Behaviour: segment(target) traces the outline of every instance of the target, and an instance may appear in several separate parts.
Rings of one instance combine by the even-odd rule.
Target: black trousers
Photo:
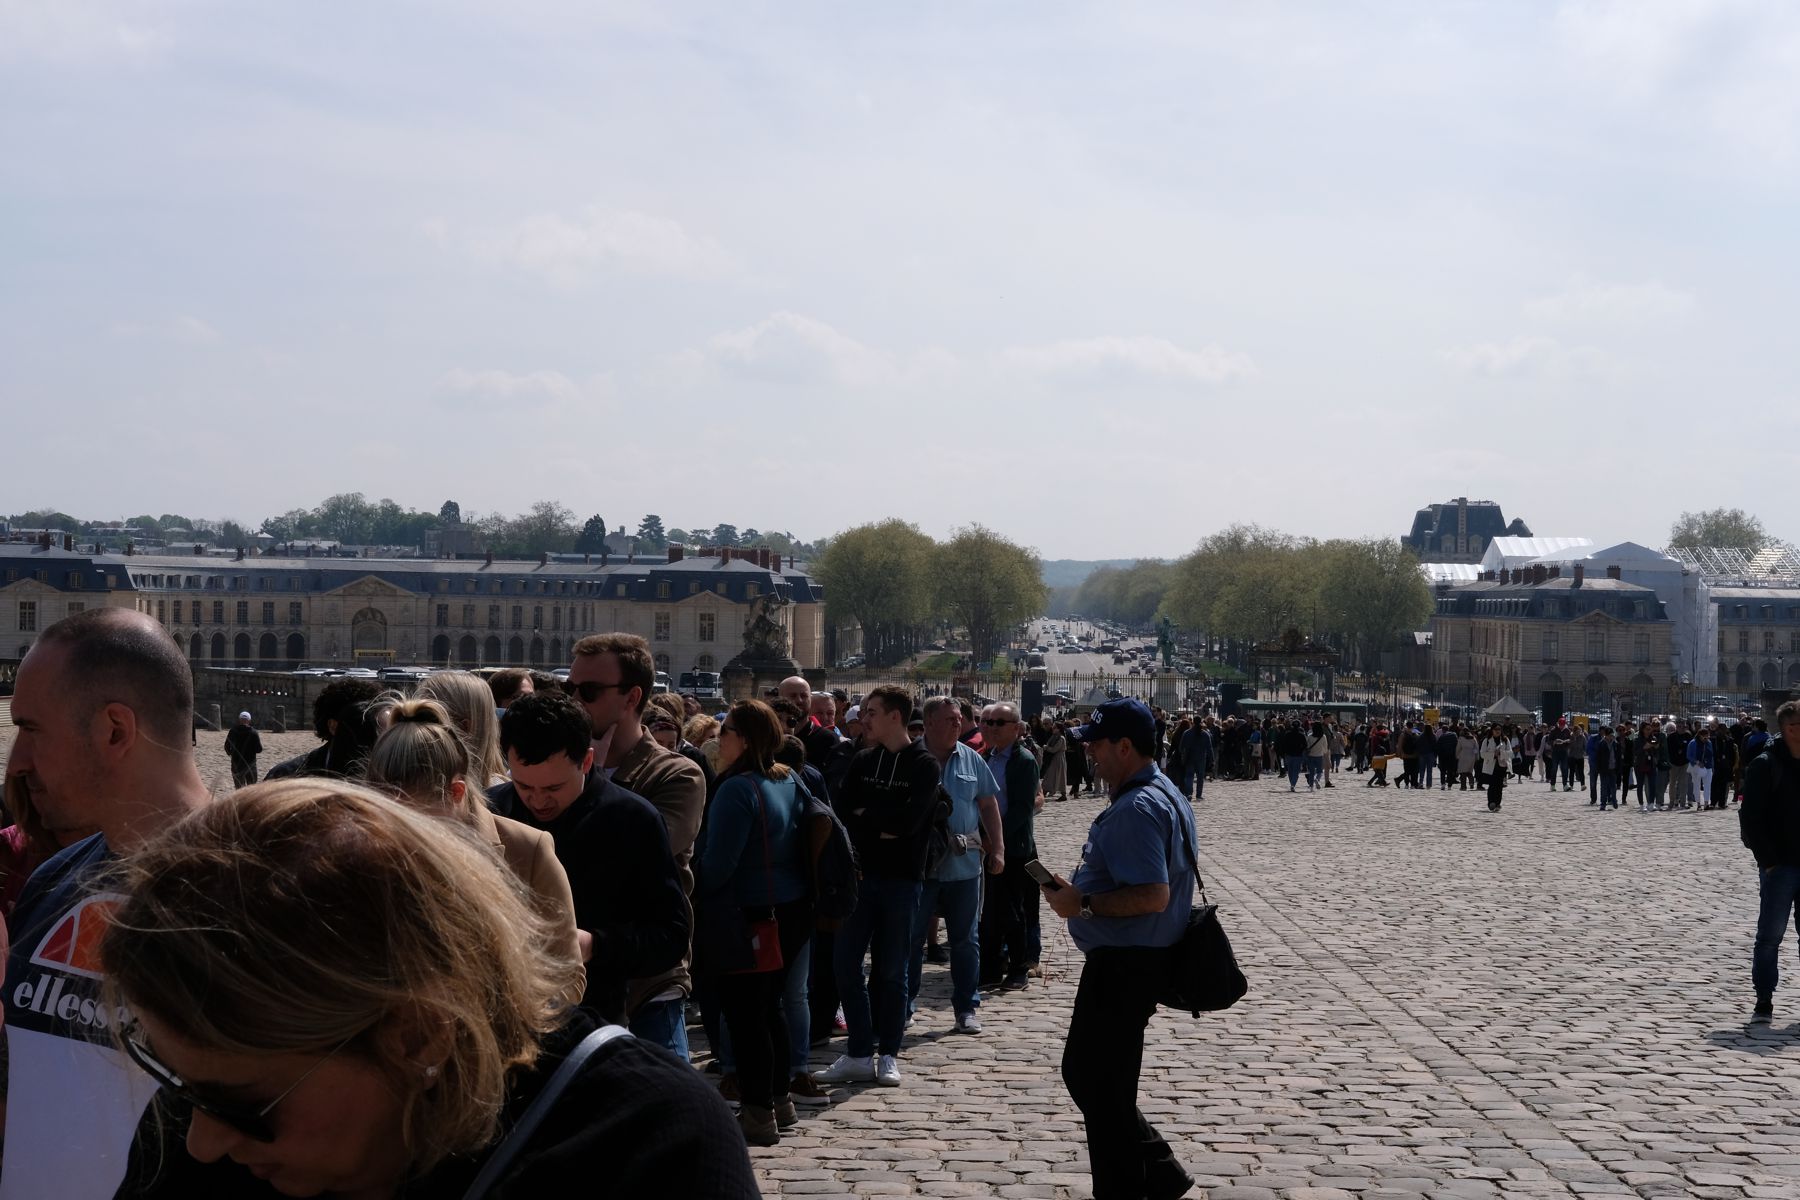
[[[1089,1151],[1094,1200],[1141,1200],[1148,1196],[1180,1196],[1192,1182],[1161,1136],[1136,1107],[1145,1029],[1157,1006],[1155,996],[1167,972],[1168,949],[1145,947],[1100,947],[1089,952],[1083,967],[1061,1066],[1064,1083],[1084,1119]]]
[[[1025,970],[1030,964],[1027,922],[1027,905],[1038,899],[1038,886],[1024,871],[1023,862],[1008,858],[1000,876],[986,876],[979,936],[981,966],[980,979],[985,986],[996,986],[1008,976]]]
[[[717,975],[715,984],[723,1019],[731,1034],[742,1101],[745,1105],[765,1109],[772,1107],[774,1097],[789,1095],[789,1040],[782,1000],[789,969],[785,967],[765,973]],[[814,923],[811,899],[803,899],[775,907],[784,964],[790,961],[812,935]]]

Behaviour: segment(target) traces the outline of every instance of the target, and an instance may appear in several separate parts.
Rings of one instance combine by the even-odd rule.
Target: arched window
[[[655,656],[654,663],[656,672],[667,674],[670,670],[671,659],[667,653],[660,653]]]
[[[1753,683],[1753,672],[1751,666],[1746,662],[1740,662],[1736,672],[1735,686],[1737,690],[1746,692],[1752,689]]]
[[[189,648],[189,655],[190,661],[201,661],[204,649],[204,642],[202,634],[194,633],[190,641]]]
[[[432,660],[435,664],[442,665],[449,661],[450,653],[450,641],[448,635],[441,634],[434,637],[432,644]]]
[[[294,633],[289,635],[286,641],[286,656],[290,664],[297,665],[305,659],[306,646],[305,635],[298,633]]]
[[[210,659],[217,662],[223,662],[226,658],[226,640],[223,633],[215,633],[212,637]]]
[[[1596,671],[1589,674],[1583,681],[1585,700],[1589,705],[1597,707],[1608,702],[1610,698],[1607,678],[1603,673]]]
[[[274,633],[265,633],[259,638],[258,651],[258,666],[266,668],[276,666],[279,656],[279,643]]]
[[[532,666],[543,666],[545,661],[545,644],[542,638],[534,637],[531,641],[529,649],[529,661]]]
[[[473,666],[478,663],[478,649],[476,639],[471,635],[464,635],[459,641],[457,651],[457,661],[459,665],[464,667]]]
[[[503,655],[501,642],[497,636],[491,635],[485,641],[483,649],[483,662],[490,665],[500,663]]]
[[[1763,663],[1760,673],[1761,686],[1766,689],[1773,689],[1779,686],[1780,680],[1779,670],[1773,662]]]
[[[507,649],[507,660],[510,665],[523,665],[525,661],[525,645],[522,637],[515,636],[510,639]]]
[[[568,665],[563,653],[563,644],[561,638],[553,638],[549,645],[549,660],[559,666]]]
[[[248,634],[240,632],[236,635],[233,645],[233,654],[235,665],[242,667],[251,666],[251,642]]]

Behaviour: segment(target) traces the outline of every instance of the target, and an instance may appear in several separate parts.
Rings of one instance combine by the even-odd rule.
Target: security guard
[[[1169,948],[1180,939],[1189,919],[1195,885],[1195,865],[1188,850],[1195,822],[1189,802],[1155,764],[1155,719],[1142,701],[1125,697],[1098,706],[1088,722],[1067,735],[1086,746],[1097,775],[1109,782],[1110,802],[1091,824],[1081,863],[1068,881],[1056,875],[1041,888],[1051,909],[1068,920],[1070,936],[1085,957],[1062,1063],[1064,1083],[1085,1120],[1094,1200],[1170,1200],[1185,1195],[1194,1183],[1136,1105],[1145,1032],[1168,972]]]

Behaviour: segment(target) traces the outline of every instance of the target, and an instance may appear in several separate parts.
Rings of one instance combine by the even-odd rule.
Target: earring
[[[426,1067],[423,1073],[426,1080],[435,1080],[439,1073],[439,1067],[435,1065],[431,1065]]]

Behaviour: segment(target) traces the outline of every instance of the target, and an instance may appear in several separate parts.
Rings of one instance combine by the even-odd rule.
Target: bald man
[[[193,694],[189,665],[164,628],[143,613],[109,606],[70,616],[46,628],[19,666],[11,714],[18,733],[6,769],[28,793],[49,831],[99,829],[46,861],[30,878],[10,919],[13,936],[4,989],[6,1031],[10,1064],[6,1118],[7,1152],[0,1199],[106,1200],[120,1188],[137,1122],[157,1086],[115,1047],[88,930],[101,927],[116,898],[92,890],[118,856],[210,801],[192,752]]]

